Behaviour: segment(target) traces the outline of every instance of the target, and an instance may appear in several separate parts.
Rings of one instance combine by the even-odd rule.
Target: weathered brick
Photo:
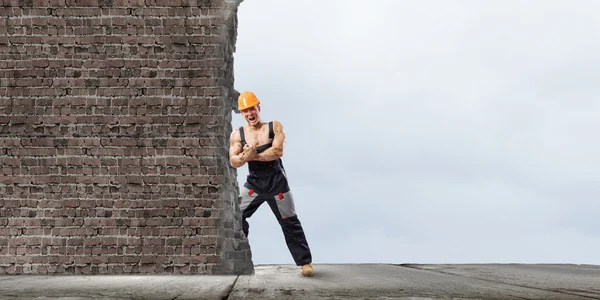
[[[235,171],[221,163],[228,160],[228,132],[232,130],[227,113],[232,110],[232,99],[225,99],[233,90],[231,52],[235,31],[221,30],[225,27],[234,28],[234,14],[224,14],[224,8],[236,12],[239,2],[220,0],[4,0],[0,21],[0,195],[0,274],[46,274],[63,273],[86,274],[135,273],[243,273],[251,270],[253,262],[228,258],[250,257],[247,249],[236,255],[235,249],[219,247],[240,236],[229,230],[240,219],[233,212],[238,193],[224,191],[236,187]]]

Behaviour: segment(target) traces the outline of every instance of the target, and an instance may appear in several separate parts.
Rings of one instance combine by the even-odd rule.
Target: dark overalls
[[[241,198],[240,208],[242,212],[242,225],[245,235],[248,237],[249,225],[246,219],[251,217],[261,204],[266,201],[279,222],[283,232],[287,246],[297,266],[311,263],[313,259],[300,222],[295,212],[293,196],[289,186],[281,158],[279,158],[270,162],[248,161],[249,174],[245,183],[240,190]],[[272,146],[272,142],[274,138],[273,122],[269,122],[269,143],[257,147],[257,153],[262,152]],[[243,126],[239,128],[242,146],[246,145]]]

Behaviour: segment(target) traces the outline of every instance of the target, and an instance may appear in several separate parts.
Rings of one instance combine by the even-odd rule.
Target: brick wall
[[[88,274],[145,273],[225,274],[250,273],[253,267],[247,242],[242,236],[237,204],[236,172],[228,164],[228,142],[234,98],[232,62],[237,23],[238,0],[0,0],[0,274],[21,274],[83,273]]]

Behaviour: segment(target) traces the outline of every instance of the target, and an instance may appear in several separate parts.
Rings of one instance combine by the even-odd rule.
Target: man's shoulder
[[[230,135],[230,139],[235,140],[240,140],[240,134],[239,129],[243,126],[239,126],[241,127],[235,128],[233,129]]]
[[[282,130],[280,129],[284,127],[283,126],[282,123],[278,120],[272,120],[271,122],[273,125],[274,130]]]
[[[241,125],[237,127],[234,127],[232,131],[232,134],[237,134],[235,133],[239,134],[240,130],[246,130],[248,129],[248,125],[244,124],[245,125]]]

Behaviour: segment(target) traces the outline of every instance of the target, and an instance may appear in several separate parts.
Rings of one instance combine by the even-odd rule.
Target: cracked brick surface
[[[0,16],[0,274],[109,274],[128,273],[237,274],[250,272],[252,265],[250,250],[239,226],[236,173],[228,164],[228,148],[233,98],[233,58],[239,1],[215,0],[50,0],[16,1],[3,0]]]

